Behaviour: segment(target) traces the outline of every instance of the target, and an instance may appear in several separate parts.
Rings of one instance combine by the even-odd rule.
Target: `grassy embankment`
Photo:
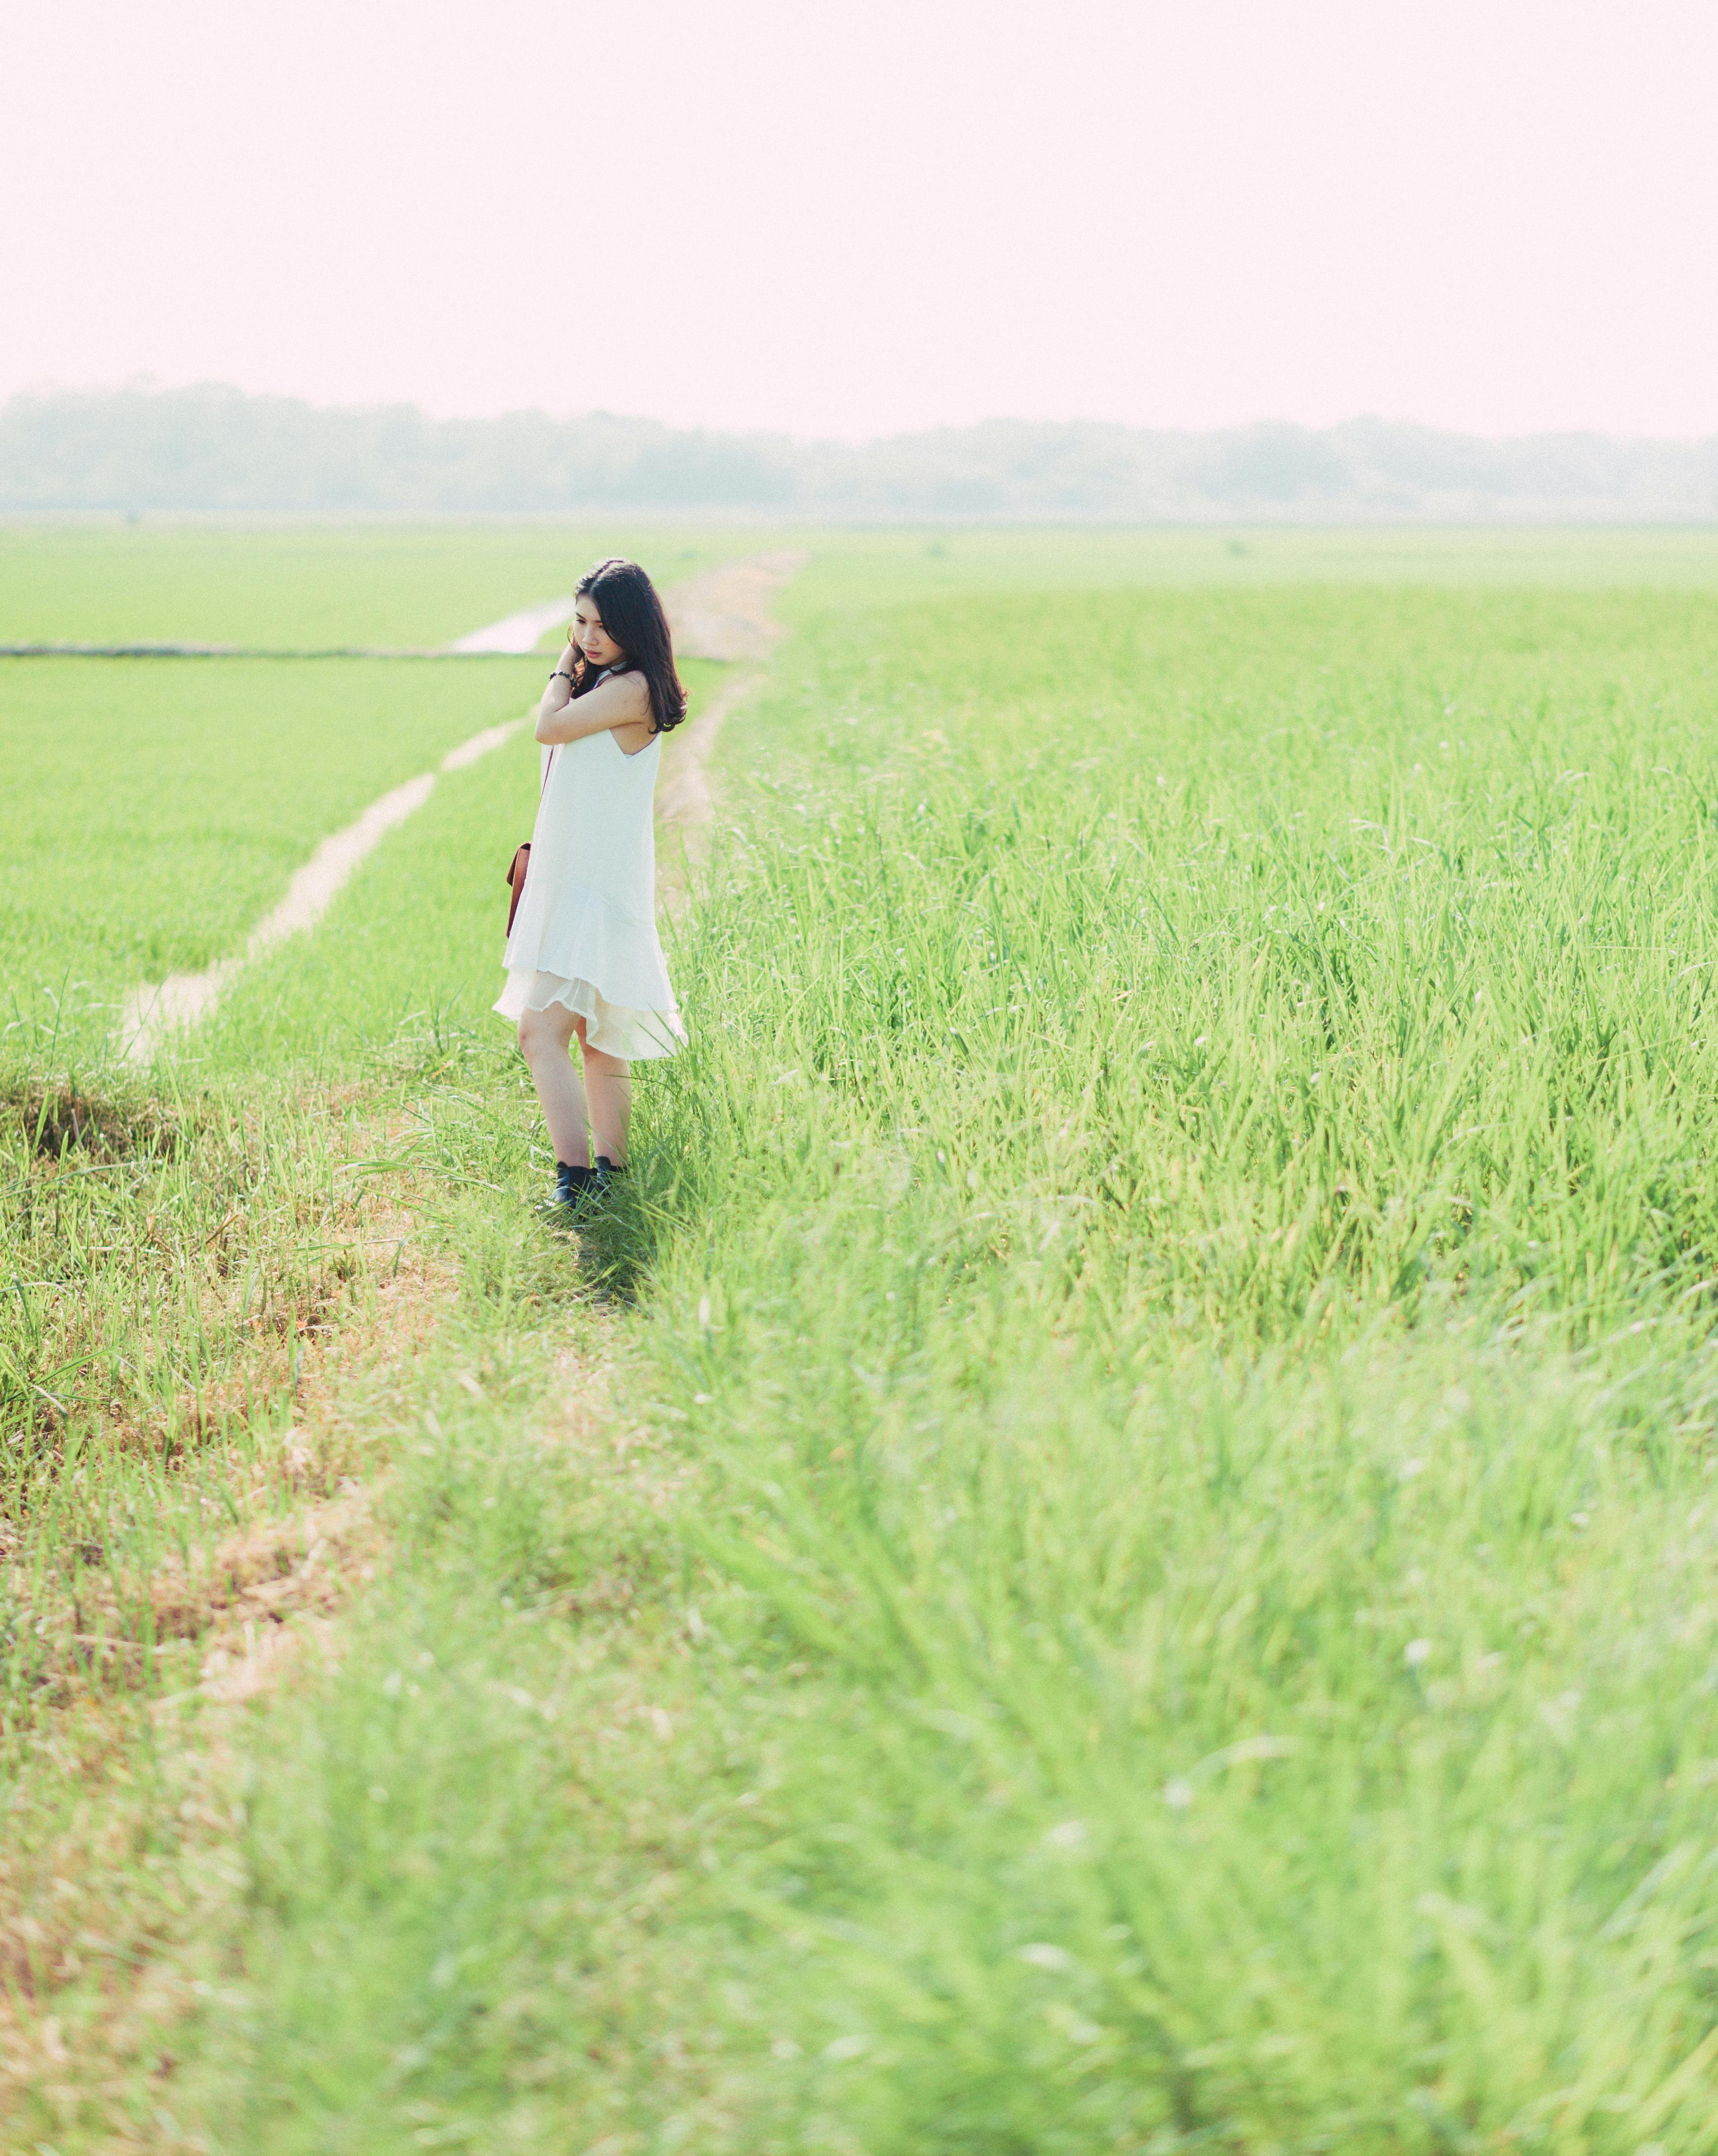
[[[464,1286],[438,1337],[367,1417],[389,1460],[389,1567],[350,1613],[339,1670],[276,1698],[237,1733],[209,1818],[168,1835],[176,1767],[137,1807],[163,1840],[159,1995],[128,2034],[139,2061],[169,2028],[180,2068],[156,2084],[157,2144],[288,2151],[425,2146],[1028,2150],[1216,2147],[1704,2148],[1714,2135],[1712,1432],[1712,762],[1708,737],[1718,618],[1697,544],[1677,562],[1690,590],[1535,586],[1526,549],[1495,588],[1077,589],[1021,612],[1057,555],[958,539],[832,548],[789,597],[797,633],[728,767],[732,829],[676,953],[695,1046],[645,1093],[635,1193],[582,1264],[641,1302],[618,1322],[580,1302],[563,1254],[517,1231],[530,1124],[505,1047],[457,1008],[426,1025],[398,921],[425,889],[474,906],[486,810],[449,792],[397,839],[312,946],[269,961],[209,1035],[221,1058],[315,1041],[326,1070],[390,1054],[418,1109],[411,1159]],[[618,1407],[567,1399],[592,1324],[624,1374]],[[326,1025],[331,968],[355,983],[341,1028]],[[198,1907],[192,1885],[224,1851],[234,1870]],[[1622,588],[1628,542],[1592,542]]]

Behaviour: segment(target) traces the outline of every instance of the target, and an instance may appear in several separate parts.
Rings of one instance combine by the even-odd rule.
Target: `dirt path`
[[[708,767],[726,716],[754,689],[782,629],[773,613],[774,595],[804,565],[804,553],[784,550],[727,565],[692,582],[670,595],[669,608],[678,653],[685,657],[737,662],[741,669],[669,742],[666,768],[659,784],[657,813],[659,824],[690,831],[709,824],[714,810]]]
[[[252,931],[243,953],[218,960],[202,972],[138,985],[124,999],[118,1035],[125,1057],[142,1066],[152,1061],[167,1038],[206,1019],[248,965],[279,942],[317,924],[356,870],[386,835],[428,801],[438,775],[461,770],[504,745],[527,721],[522,718],[485,729],[447,753],[434,771],[420,774],[372,803],[353,823],[325,839],[293,879],[284,898]],[[726,714],[751,686],[778,632],[770,608],[774,593],[806,557],[781,552],[724,565],[669,591],[665,598],[680,653],[687,657],[741,662],[746,666],[685,729],[677,742],[659,798],[659,819],[685,828],[707,824],[712,810],[706,772],[709,757]],[[448,654],[530,653],[542,634],[570,612],[572,600],[557,598],[477,629],[445,649]],[[151,646],[147,649],[189,651],[192,647]]]
[[[570,597],[560,597],[500,619],[444,645],[434,647],[383,647],[354,645],[300,648],[156,640],[105,643],[58,641],[0,642],[0,657],[208,658],[264,658],[286,660],[438,658],[531,654],[543,634],[569,617],[575,601]]]
[[[466,634],[445,648],[449,654],[527,654],[535,651],[541,639],[551,629],[569,620],[576,601],[568,594],[524,609]]]

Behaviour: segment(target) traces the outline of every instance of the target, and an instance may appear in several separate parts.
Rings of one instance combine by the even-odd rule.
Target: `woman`
[[[523,891],[505,948],[507,984],[494,1009],[516,1023],[556,1152],[556,1204],[576,1209],[625,1165],[630,1105],[629,1061],[672,1055],[685,1037],[655,928],[654,795],[662,735],[685,718],[687,696],[675,671],[668,621],[649,576],[633,562],[611,557],[580,580],[570,637],[538,708],[536,738],[545,746],[542,788]],[[569,1059],[574,1036],[581,1045],[583,1084]]]

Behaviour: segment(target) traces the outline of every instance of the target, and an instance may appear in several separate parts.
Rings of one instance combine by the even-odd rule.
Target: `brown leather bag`
[[[505,879],[511,891],[507,918],[507,933],[510,937],[515,918],[523,893],[531,848],[529,841],[518,845]]]

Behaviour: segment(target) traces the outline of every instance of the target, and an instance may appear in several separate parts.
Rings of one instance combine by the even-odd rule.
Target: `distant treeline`
[[[854,445],[695,430],[603,413],[561,420],[532,411],[485,420],[433,420],[411,406],[344,410],[209,385],[180,390],[29,393],[0,408],[0,511],[438,512],[657,511],[758,514],[786,519],[1177,521],[1348,520],[1698,521],[1718,519],[1718,439],[1680,444],[1576,434],[1494,440],[1368,418],[1318,430],[1280,422],[1205,433],[1151,431],[1100,423],[1044,424],[997,420]]]

